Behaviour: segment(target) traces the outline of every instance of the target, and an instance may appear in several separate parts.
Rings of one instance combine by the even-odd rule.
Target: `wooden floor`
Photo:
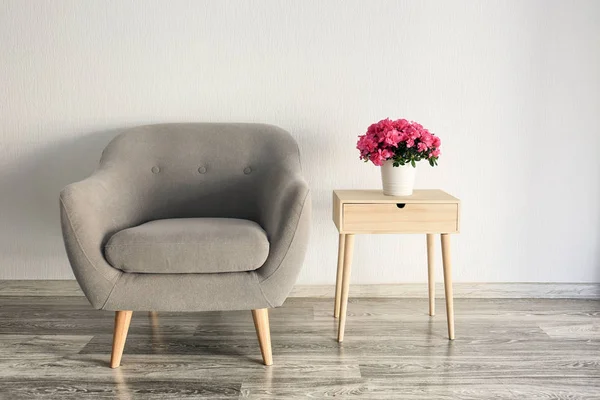
[[[350,399],[600,399],[600,302],[596,300],[455,299],[457,340],[448,342],[443,301],[438,300],[437,317],[428,317],[426,299],[351,299],[344,344],[336,343],[336,320],[332,319],[333,299],[292,298],[283,307],[270,312],[274,363],[272,367],[263,366],[250,312],[158,313],[154,319],[147,313],[134,313],[121,368],[112,371],[109,367],[113,313],[94,311],[83,297],[24,297],[0,296],[0,399],[78,399],[97,398],[120,399],[320,399],[332,397]]]

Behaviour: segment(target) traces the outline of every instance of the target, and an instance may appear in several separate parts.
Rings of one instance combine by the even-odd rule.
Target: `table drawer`
[[[458,232],[458,204],[445,203],[439,204],[408,203],[370,204],[343,204],[342,231],[346,233],[453,233]]]

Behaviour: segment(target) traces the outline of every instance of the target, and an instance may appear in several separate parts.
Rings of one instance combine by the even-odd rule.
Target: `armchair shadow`
[[[0,240],[0,250],[8,258],[15,260],[15,264],[5,271],[8,277],[23,278],[42,275],[42,271],[30,271],[35,268],[43,268],[48,263],[48,259],[61,258],[64,253],[57,210],[58,206],[56,195],[63,187],[72,182],[79,181],[90,175],[97,167],[102,150],[119,131],[107,130],[88,133],[76,138],[60,140],[33,150],[23,150],[17,158],[4,160],[4,167],[0,173],[0,186],[3,190],[0,200],[1,219],[4,226],[11,227],[3,232],[6,240]],[[55,278],[64,278],[69,274],[67,262],[65,268],[53,271]],[[27,262],[18,262],[27,253]]]

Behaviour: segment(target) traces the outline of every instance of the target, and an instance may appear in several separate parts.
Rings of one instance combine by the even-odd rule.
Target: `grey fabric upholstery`
[[[134,128],[120,134],[104,149],[99,167],[93,175],[83,181],[67,186],[60,194],[61,220],[66,250],[75,275],[87,298],[95,308],[108,310],[159,311],[187,311],[255,309],[280,306],[290,292],[302,265],[310,228],[310,192],[301,174],[298,146],[288,133],[276,127],[259,124],[162,124]],[[103,250],[112,236],[121,231],[153,221],[174,218],[236,218],[255,222],[265,231],[269,244],[268,256],[259,268],[248,271],[221,273],[145,273],[127,272],[114,267],[106,259]]]
[[[178,218],[152,221],[135,227],[122,230],[113,235],[105,246],[105,256],[110,265],[125,272],[132,273],[215,273],[252,271],[262,266],[269,253],[269,243],[265,232],[257,223],[247,220],[228,218]]]

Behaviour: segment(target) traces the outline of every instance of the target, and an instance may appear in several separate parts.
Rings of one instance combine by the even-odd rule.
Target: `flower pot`
[[[395,167],[393,165],[393,160],[389,160],[384,162],[381,168],[381,173],[383,189],[383,194],[391,196],[407,196],[412,195],[414,186],[416,172],[416,168],[409,164],[403,166]]]

